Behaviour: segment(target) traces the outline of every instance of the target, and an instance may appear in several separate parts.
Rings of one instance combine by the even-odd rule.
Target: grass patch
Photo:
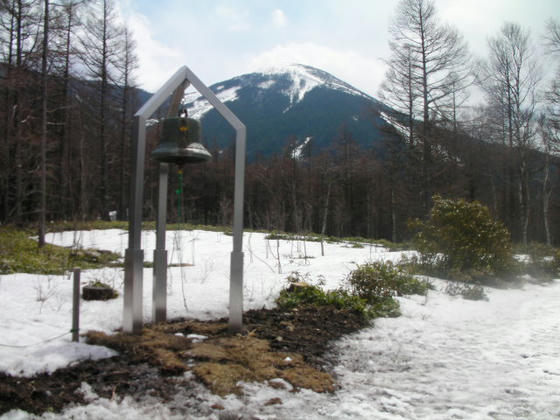
[[[99,268],[113,264],[119,259],[120,255],[107,251],[84,249],[73,249],[47,244],[40,249],[36,240],[29,238],[30,232],[9,227],[1,227],[0,232],[0,274],[21,273],[52,274],[63,274],[68,270],[75,267],[86,269]]]
[[[163,374],[180,374],[188,369],[187,365],[179,356],[179,352],[187,350],[191,348],[191,341],[184,337],[174,335],[151,329],[144,329],[141,335],[120,334],[110,335],[97,331],[89,331],[86,335],[89,344],[106,346],[130,354],[138,361],[148,361],[150,364],[159,367]]]
[[[321,242],[321,236],[312,234],[295,234],[291,233],[279,232],[275,231],[265,236],[265,239],[270,240],[277,240],[298,241]]]
[[[112,221],[97,220],[93,221],[62,221],[54,222],[48,225],[48,231],[51,232],[69,231],[80,230],[100,230],[115,229],[128,230],[129,226],[128,221]],[[166,225],[166,230],[202,230],[206,231],[230,233],[232,228],[228,226],[218,226],[202,225],[186,223],[170,223]],[[142,230],[156,230],[156,225],[155,221],[144,221],[142,224]]]
[[[297,234],[275,231],[267,235],[264,239],[273,240],[300,241],[316,242],[337,243],[345,243],[347,247],[356,248],[363,248],[367,245],[380,246],[386,248],[390,251],[399,251],[411,249],[410,243],[402,243],[398,244],[384,239],[375,239],[359,237],[346,237],[324,236],[313,234]]]
[[[224,337],[202,343],[195,343],[192,349],[185,354],[203,362],[194,366],[193,373],[214,392],[222,396],[232,393],[240,394],[240,389],[237,385],[239,381],[252,382],[256,381],[262,382],[276,378],[281,378],[291,383],[294,387],[311,389],[316,392],[334,392],[334,382],[331,376],[306,364],[300,354],[271,351],[269,342],[255,337],[238,335],[233,337]]]
[[[227,324],[209,324],[193,321],[183,322],[157,325],[143,330],[141,335],[133,335],[121,333],[110,335],[95,331],[91,331],[86,334],[88,343],[106,346],[130,354],[135,362],[147,362],[159,368],[163,374],[177,375],[189,370],[214,393],[223,396],[233,393],[240,394],[239,382],[263,382],[277,378],[281,378],[289,382],[296,388],[307,388],[319,392],[334,392],[334,380],[328,373],[322,372],[306,363],[301,355],[296,353],[272,351],[269,341],[254,337],[250,334],[225,335]],[[191,332],[210,336],[204,342],[195,342],[184,335]]]

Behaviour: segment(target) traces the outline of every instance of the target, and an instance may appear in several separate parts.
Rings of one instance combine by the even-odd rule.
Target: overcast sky
[[[295,63],[307,64],[325,70],[373,96],[377,96],[378,87],[383,79],[385,69],[382,59],[389,57],[388,29],[398,0],[153,0],[116,0],[122,15],[134,32],[137,41],[140,66],[137,79],[142,88],[154,92],[182,65],[187,65],[208,85],[267,66]],[[560,19],[560,0],[435,0],[440,20],[456,27],[468,43],[470,51],[477,56],[484,57],[487,52],[486,44],[488,37],[496,35],[505,21],[518,23],[529,30],[535,43],[542,43],[545,22],[550,18]]]

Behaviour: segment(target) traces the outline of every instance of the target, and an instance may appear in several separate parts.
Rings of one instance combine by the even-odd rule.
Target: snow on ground
[[[489,301],[473,302],[447,296],[441,292],[445,282],[432,279],[438,289],[425,297],[400,298],[403,316],[393,319],[377,319],[374,326],[340,340],[334,347],[340,361],[335,370],[340,389],[335,394],[319,394],[306,390],[295,393],[261,384],[245,384],[246,396],[221,398],[213,395],[200,385],[181,393],[164,406],[154,399],[136,402],[129,398],[118,401],[99,398],[84,383],[83,388],[92,402],[86,406],[69,407],[61,415],[45,414],[44,418],[87,418],[91,419],[152,418],[156,419],[219,418],[211,406],[218,402],[229,412],[248,417],[275,419],[293,418],[320,419],[547,419],[560,417],[560,280],[548,286],[527,285],[523,290],[488,290]],[[245,264],[244,309],[270,306],[289,273],[296,270],[314,280],[322,276],[327,288],[337,288],[355,264],[373,260],[398,260],[401,255],[378,247],[353,248],[343,244],[326,244],[326,257],[321,257],[319,243],[280,241],[280,268],[277,257],[277,241],[267,241],[262,233],[246,233],[244,238]],[[188,267],[169,268],[169,318],[186,316],[205,319],[226,316],[229,287],[229,257],[233,239],[221,233],[198,231],[168,232],[167,241],[170,262],[195,264]],[[0,344],[14,346],[33,344],[68,332],[70,328],[72,283],[68,276],[47,276],[16,274],[0,276]],[[112,350],[70,341],[70,334],[44,344],[21,348],[0,346],[0,372],[29,375],[42,371],[50,371],[79,359],[109,357]],[[66,246],[79,245],[123,252],[127,245],[127,233],[119,230],[51,234],[47,241]],[[83,330],[96,329],[109,332],[122,325],[122,297],[110,302],[82,302],[81,325]],[[97,279],[110,283],[122,291],[122,268],[83,271],[82,282]],[[144,319],[151,319],[151,269],[144,269]],[[146,231],[142,239],[146,260],[151,261],[156,234]],[[11,411],[1,419],[29,418],[23,411]],[[197,395],[196,412],[186,408],[193,395]],[[283,404],[265,405],[271,398],[280,398]],[[304,253],[314,258],[303,259]]]

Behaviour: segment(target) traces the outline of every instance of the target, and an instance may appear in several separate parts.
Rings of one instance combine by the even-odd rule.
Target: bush
[[[354,295],[343,289],[339,289],[332,291],[323,291],[319,285],[313,285],[308,282],[308,276],[303,276],[298,272],[293,272],[288,278],[288,287],[282,290],[279,296],[276,300],[277,305],[282,308],[291,309],[301,306],[309,305],[322,306],[333,306],[338,309],[342,309],[356,311],[360,313],[367,319],[373,318],[373,314],[370,312],[366,301]]]
[[[530,262],[526,262],[522,263],[522,267],[523,271],[541,280],[550,280],[559,276],[560,274],[560,250],[542,243],[532,242],[518,251],[530,255]]]
[[[364,299],[370,304],[374,304],[394,296],[398,296],[414,294],[425,295],[430,287],[429,283],[417,279],[399,267],[389,262],[374,262],[358,266],[355,270],[351,272],[348,278],[348,282],[352,291],[358,296]]]
[[[118,297],[118,292],[113,288],[109,285],[98,280],[97,281],[93,281],[84,286],[82,290],[82,298],[85,300],[108,300],[113,299]]]
[[[452,296],[457,296],[459,295],[468,300],[488,300],[485,292],[483,287],[479,285],[474,285],[457,282],[449,282],[444,292]]]
[[[293,309],[302,306],[310,305],[319,306],[333,306],[340,310],[346,310],[355,311],[361,314],[366,321],[377,317],[395,317],[400,315],[399,306],[398,302],[389,297],[389,298],[370,303],[365,299],[345,289],[341,288],[331,291],[323,291],[319,285],[312,285],[307,282],[309,276],[302,276],[299,272],[294,272],[288,278],[288,287],[282,290],[279,296],[276,300],[277,305],[281,308],[288,309]]]
[[[415,246],[421,256],[421,264],[426,267],[438,270],[440,274],[447,274],[452,270],[463,272],[477,272],[491,276],[505,272],[512,266],[513,262],[509,232],[500,222],[493,219],[488,208],[479,202],[469,202],[463,199],[455,200],[433,196],[434,205],[426,222],[416,221],[410,225],[418,230],[414,240]]]

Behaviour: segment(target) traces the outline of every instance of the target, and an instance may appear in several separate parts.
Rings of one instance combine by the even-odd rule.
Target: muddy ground
[[[329,374],[336,363],[336,355],[330,351],[330,342],[367,325],[360,314],[331,307],[301,307],[294,310],[266,309],[248,311],[244,315],[244,329],[242,334],[232,336],[227,329],[227,320],[204,322],[188,320],[176,320],[153,328],[148,326],[142,336],[149,334],[167,334],[170,340],[163,348],[145,351],[138,341],[133,343],[126,337],[117,344],[105,344],[118,349],[120,354],[113,358],[96,361],[84,361],[48,374],[43,374],[28,378],[0,374],[0,415],[12,409],[21,409],[38,415],[46,411],[59,412],[68,404],[87,404],[79,389],[84,381],[101,397],[110,398],[131,396],[139,400],[148,395],[158,398],[165,402],[171,399],[180,389],[184,391],[189,389],[189,381],[181,373],[197,363],[194,379],[205,383],[204,373],[208,366],[233,366],[244,371],[245,379],[262,380],[268,376],[250,371],[252,367],[219,352],[219,357],[208,356],[208,349],[210,345],[215,355],[217,345],[231,346],[231,339],[243,343],[255,343],[266,348],[270,357],[261,360],[259,368],[270,376],[279,375],[298,387],[308,387],[304,382],[290,381],[294,377],[309,376],[309,369],[319,372],[315,375],[331,383],[317,389],[321,391],[332,391],[336,385]],[[198,344],[178,345],[175,339],[194,333],[209,337],[203,342],[205,346]],[[157,359],[160,354],[171,355],[174,361],[167,363]],[[284,366],[277,360],[293,360],[301,361],[291,366]],[[236,392],[236,389],[224,388],[212,391],[219,393]],[[270,359],[271,367],[263,366]]]

